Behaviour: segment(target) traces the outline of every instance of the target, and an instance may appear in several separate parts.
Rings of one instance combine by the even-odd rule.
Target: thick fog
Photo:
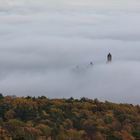
[[[39,96],[44,95],[50,98],[67,98],[72,97],[79,98],[84,97],[93,98],[97,98],[101,100],[108,100],[113,102],[140,103],[140,7],[140,0],[1,0],[0,3],[0,92],[6,95],[10,95],[25,96],[29,95],[34,96]],[[106,63],[107,59],[107,55],[110,51],[113,57],[112,63]],[[89,65],[92,60],[93,65]]]

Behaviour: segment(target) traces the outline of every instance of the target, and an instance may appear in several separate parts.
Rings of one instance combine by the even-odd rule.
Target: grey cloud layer
[[[139,29],[140,22],[139,18],[140,14],[140,2],[137,0],[106,0],[58,0],[1,0],[0,3],[0,66],[0,91],[6,94],[14,94],[22,96],[26,95],[30,95],[34,96],[39,95],[45,95],[49,97],[69,97],[73,96],[79,98],[83,96],[118,102],[139,103],[140,95],[140,85],[139,87],[140,79],[140,27]],[[109,51],[113,54],[113,63],[109,65],[106,62],[106,56]],[[89,67],[89,62],[91,61],[95,62],[93,67]],[[77,65],[80,71],[76,72],[74,70]]]

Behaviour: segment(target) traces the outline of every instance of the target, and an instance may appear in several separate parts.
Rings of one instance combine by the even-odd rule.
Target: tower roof
[[[110,52],[108,55],[108,56],[112,56]]]

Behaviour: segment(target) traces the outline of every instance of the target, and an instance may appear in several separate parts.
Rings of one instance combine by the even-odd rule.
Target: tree
[[[4,97],[2,93],[0,93],[0,100],[4,98]]]

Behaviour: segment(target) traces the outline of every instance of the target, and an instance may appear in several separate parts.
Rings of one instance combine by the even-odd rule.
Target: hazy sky
[[[36,96],[45,95],[51,98],[71,97],[80,98],[80,97],[97,98],[101,100],[107,100],[117,102],[140,103],[140,0],[0,0],[0,91],[6,95],[11,95],[24,96],[29,95]],[[106,56],[110,51],[113,56],[113,62],[110,64],[106,64]],[[94,66],[89,66],[90,61],[93,61]]]

